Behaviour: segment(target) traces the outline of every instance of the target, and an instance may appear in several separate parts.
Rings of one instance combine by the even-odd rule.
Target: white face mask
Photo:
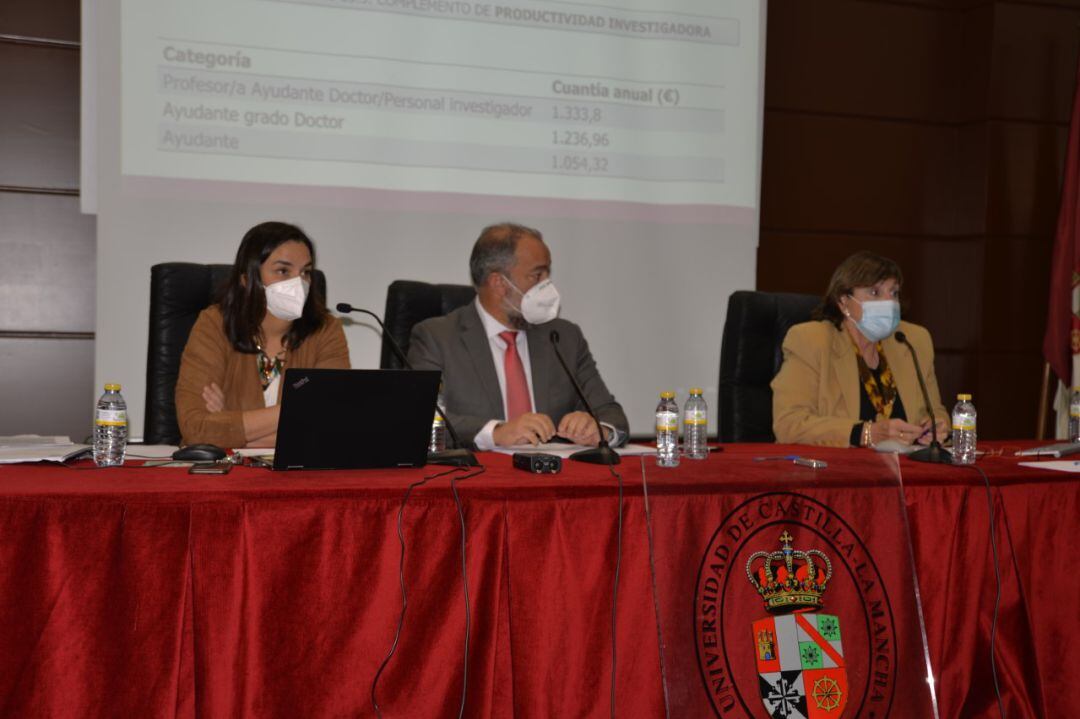
[[[861,319],[855,323],[859,331],[868,339],[874,342],[880,341],[890,336],[897,329],[900,319],[900,307],[898,302],[894,300],[877,300],[873,301],[859,302],[862,309]]]
[[[265,291],[267,310],[276,318],[287,321],[292,321],[301,318],[309,290],[310,283],[298,276],[271,284],[266,286]]]
[[[504,275],[504,279],[520,294],[522,294],[520,312],[525,321],[534,325],[544,324],[556,318],[560,308],[560,297],[557,289],[549,278],[542,281],[535,285],[523,294],[510,279]]]

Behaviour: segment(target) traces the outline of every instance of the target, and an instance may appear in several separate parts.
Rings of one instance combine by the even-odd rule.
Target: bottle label
[[[1080,418],[1080,404],[1071,404],[1070,407],[1070,417],[1075,418]]]
[[[976,429],[976,422],[970,418],[954,418],[952,422],[952,429],[960,431],[970,431]]]
[[[687,411],[684,417],[684,424],[687,426],[698,426],[707,424],[707,416],[705,411],[701,410],[690,410],[692,411]]]
[[[127,426],[128,423],[126,410],[113,410],[101,409],[96,411],[95,418],[95,425],[100,426]]]
[[[656,429],[658,432],[665,431],[677,431],[678,425],[678,415],[674,412],[665,411],[656,413]]]

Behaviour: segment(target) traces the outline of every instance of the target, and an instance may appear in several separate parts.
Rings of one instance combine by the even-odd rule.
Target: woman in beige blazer
[[[280,385],[285,368],[349,368],[349,354],[341,323],[329,313],[320,289],[311,283],[315,258],[313,242],[296,226],[278,222],[265,222],[246,232],[237,253],[235,263],[218,301],[200,314],[191,332],[182,357],[175,395],[178,422],[184,444],[209,443],[225,448],[274,446],[279,415]]]
[[[895,338],[898,330],[905,334],[918,356],[937,421],[934,429],[939,442],[946,438],[948,414],[942,404],[935,372],[932,340],[926,328],[900,320],[899,294],[903,280],[901,270],[892,260],[864,251],[847,258],[834,272],[820,306],[814,311],[814,321],[793,326],[783,341],[783,363],[773,382],[773,429],[778,442],[838,446],[870,446],[887,439],[906,444],[928,444],[932,439],[930,421],[909,349]]]

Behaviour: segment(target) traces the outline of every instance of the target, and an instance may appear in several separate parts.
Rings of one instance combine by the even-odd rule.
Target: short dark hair
[[[903,286],[903,277],[899,265],[890,259],[865,250],[851,255],[847,258],[835,269],[821,302],[814,311],[812,317],[817,320],[828,320],[839,328],[845,318],[839,306],[839,299],[846,295],[850,295],[855,288],[872,286],[886,279],[895,279],[898,285]]]
[[[256,342],[266,311],[266,300],[260,272],[261,266],[280,245],[292,241],[302,242],[311,254],[313,268],[315,261],[315,248],[308,236],[297,226],[281,222],[265,222],[251,228],[242,239],[229,277],[219,294],[218,302],[223,316],[225,333],[234,349],[244,353],[258,352]],[[301,317],[293,321],[282,342],[290,349],[296,349],[309,336],[319,329],[329,317],[320,285],[312,281]]]
[[[504,222],[486,227],[475,242],[470,258],[470,273],[473,286],[480,289],[486,279],[492,272],[507,273],[513,266],[517,244],[524,236],[530,236],[542,242],[544,237],[538,230],[510,222]]]

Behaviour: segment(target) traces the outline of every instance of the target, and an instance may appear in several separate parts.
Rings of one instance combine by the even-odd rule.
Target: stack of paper
[[[0,436],[0,464],[27,462],[52,461],[63,462],[82,454],[90,449],[89,445],[73,443],[67,436],[15,435],[13,436]]]

